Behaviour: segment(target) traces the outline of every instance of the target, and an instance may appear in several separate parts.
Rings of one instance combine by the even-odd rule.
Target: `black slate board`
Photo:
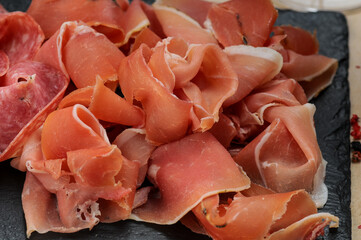
[[[336,230],[325,231],[325,236],[318,239],[335,240],[342,240],[351,239],[350,187],[349,132],[350,126],[349,122],[350,114],[349,88],[347,79],[348,75],[348,31],[346,19],[342,14],[332,12],[302,13],[291,11],[280,11],[276,25],[289,24],[302,27],[310,31],[316,30],[320,45],[320,53],[324,55],[338,59],[339,63],[339,68],[335,77],[333,84],[312,101],[316,106],[315,122],[318,140],[324,158],[328,161],[326,181],[329,191],[329,199],[326,205],[321,211],[329,212],[340,217],[340,227]],[[32,233],[31,240],[56,239],[60,240],[67,239],[155,239],[159,240],[204,239],[210,239],[204,236],[195,234],[179,223],[171,226],[162,226],[131,221],[124,221],[112,224],[100,224],[91,231],[85,230],[72,234],[49,233],[45,234]],[[21,193],[25,175],[11,168],[8,161],[0,163],[0,239],[26,239],[26,228],[21,203]],[[27,10],[31,0],[0,0],[4,7],[10,11],[21,10]]]

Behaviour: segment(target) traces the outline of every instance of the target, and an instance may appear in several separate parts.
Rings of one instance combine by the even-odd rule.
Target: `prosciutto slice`
[[[235,46],[227,47],[223,50],[227,55],[231,63],[233,68],[237,74],[239,83],[236,93],[225,101],[224,106],[228,106],[238,102],[250,93],[255,88],[262,85],[269,81],[277,75],[280,71],[282,67],[282,56],[277,52],[269,48],[261,47],[257,48],[250,46],[237,45],[239,46]]]
[[[75,90],[65,97],[63,99],[59,104],[59,108],[63,108],[72,106],[76,104],[81,104],[87,107],[94,115],[97,119],[102,120],[108,122],[139,127],[144,125],[144,113],[142,109],[136,106],[129,104],[127,101],[105,86],[102,81],[98,79],[95,86],[91,86]]]
[[[127,160],[116,145],[110,145],[104,130],[95,117],[84,106],[77,105],[56,111],[49,115],[44,126],[33,134],[25,146],[25,150],[20,158],[13,161],[13,165],[23,170],[24,162],[28,172],[22,195],[28,236],[34,231],[43,233],[48,231],[65,232],[72,232],[87,228],[91,228],[100,221],[107,222],[113,222],[128,218],[133,205],[140,163]],[[66,132],[70,134],[62,134]]]
[[[201,26],[199,23],[184,13],[174,8],[160,5],[153,5],[155,13],[162,27],[164,32],[167,37],[178,37],[183,39],[189,43],[202,43],[200,44],[210,43],[217,44],[217,41],[210,32],[203,28]]]
[[[98,33],[91,28],[78,22],[65,22],[60,28],[41,48],[37,54],[34,60],[47,63],[60,70],[71,79],[78,88],[95,85],[97,79],[100,79],[104,81],[116,82],[118,79],[117,72],[120,62],[124,57],[123,53],[111,42],[102,34]]]
[[[149,20],[143,11],[139,0],[134,1],[129,5],[125,0],[119,5],[113,1],[109,0],[88,1],[86,0],[75,1],[69,0],[62,1],[58,0],[52,1],[33,0],[31,3],[27,12],[29,14],[38,22],[44,31],[46,39],[47,38],[51,37],[60,27],[64,22],[71,21],[81,21],[92,27],[98,31],[104,34],[114,43],[118,46],[125,45],[133,35],[149,25]]]
[[[263,46],[266,42],[272,30],[273,25],[277,18],[278,14],[270,0],[256,0],[252,1],[242,0],[231,0],[233,1],[228,1],[218,4],[213,4],[208,13],[205,25],[214,35],[219,42],[224,47],[243,44],[258,47]]]
[[[156,223],[161,224],[170,224],[174,223],[180,219],[203,199],[209,196],[222,192],[240,191],[249,187],[250,182],[247,176],[239,170],[228,153],[224,148],[211,134],[206,132],[193,134],[173,143],[166,144],[156,149],[151,156],[152,160],[148,172],[148,176],[159,190],[158,195],[151,196],[145,204],[138,208],[134,209],[131,218],[136,220]]]
[[[119,68],[119,82],[123,93],[127,101],[132,103],[134,99],[142,103],[142,106],[146,114],[145,127],[147,135],[147,139],[156,144],[165,143],[181,138],[186,134],[188,127],[191,104],[181,100],[166,89],[162,83],[153,75],[151,70],[148,65],[148,62],[151,55],[151,50],[143,44],[140,48],[122,61]]]
[[[308,99],[317,96],[319,92],[331,84],[333,78],[336,72],[338,65],[337,59],[331,58],[318,54],[318,42],[314,34],[312,34],[300,28],[289,26],[280,26],[274,28],[273,31],[275,35],[271,38],[268,44],[270,47],[280,52],[283,56],[284,63],[281,72],[290,78],[292,78],[300,82],[306,93]]]
[[[334,227],[338,225],[338,218],[327,213],[323,213],[317,214],[317,210],[309,195],[303,190],[299,190],[291,192],[275,194],[257,195],[246,197],[242,193],[238,193],[224,202],[220,202],[219,196],[215,195],[205,199],[193,209],[193,212],[208,234],[214,239],[234,239],[234,235],[239,239],[313,239],[322,234],[321,230],[327,225]],[[248,224],[251,220],[253,224]]]
[[[66,157],[67,152],[85,148],[106,146],[110,144],[104,128],[100,124],[91,112],[83,106],[77,104],[75,106],[55,111],[51,113],[45,121],[42,132],[41,143],[42,141],[42,149],[45,159],[51,159],[62,158]],[[57,141],[53,141],[53,139],[57,139]],[[78,140],[82,138],[82,142]],[[68,129],[65,132],[64,129]]]

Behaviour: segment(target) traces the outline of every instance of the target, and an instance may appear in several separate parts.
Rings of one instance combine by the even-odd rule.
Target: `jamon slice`
[[[99,32],[103,33],[107,38],[118,46],[125,45],[133,35],[149,25],[149,21],[146,16],[141,7],[141,1],[133,1],[130,5],[124,0],[120,6],[113,1],[109,0],[88,1],[86,0],[75,1],[69,0],[42,1],[34,0],[31,4],[27,12],[39,23],[44,31],[46,39],[47,38],[51,37],[60,27],[64,22],[71,21],[81,21],[92,27]]]
[[[161,5],[171,7],[176,9],[186,14],[196,21],[202,26],[206,19],[208,11],[213,3],[211,1],[195,0],[158,0],[153,4],[157,5]]]
[[[273,28],[274,36],[270,38],[269,42],[266,44],[270,47],[278,51],[282,54],[284,63],[281,72],[288,77],[299,81],[301,85],[304,89],[308,99],[310,99],[315,96],[326,87],[330,85],[338,67],[338,60],[318,54],[319,45],[315,35],[299,28],[290,26],[279,26]]]
[[[153,153],[151,157],[152,160],[148,172],[148,176],[153,183],[157,186],[160,192],[152,196],[152,194],[145,204],[138,208],[134,209],[131,218],[139,221],[143,221],[161,224],[171,224],[176,222],[180,219],[203,199],[209,196],[222,192],[227,192],[240,191],[249,187],[250,182],[247,176],[237,167],[224,147],[208,132],[193,134],[185,137],[181,140],[158,147]]]
[[[317,214],[317,210],[309,195],[304,190],[275,194],[257,195],[246,197],[241,193],[237,193],[233,198],[229,198],[221,202],[218,194],[205,199],[194,208],[193,212],[208,234],[214,239],[310,239],[314,239],[323,233],[323,228],[328,225],[334,226],[338,224],[338,218],[327,213],[323,213]]]
[[[243,44],[258,47],[263,46],[269,37],[270,33],[278,15],[278,14],[270,0],[255,0],[251,1],[245,0],[233,0],[218,4],[213,4],[209,11],[205,25],[213,33],[216,38],[224,47]]]
[[[146,45],[141,45],[141,47],[126,58],[123,59],[120,65],[118,73],[119,75],[119,81],[121,88],[126,100],[132,104],[134,99],[141,103],[146,115],[145,128],[148,141],[149,140],[155,144],[160,144],[176,140],[182,137],[186,134],[188,128],[190,115],[191,103],[185,102],[181,100],[164,87],[164,84],[154,77],[152,72],[148,65],[148,61],[152,52]]]
[[[289,107],[285,106],[274,106],[267,109],[264,114],[264,119],[272,124],[258,136],[234,157],[235,161],[243,167],[247,174],[254,182],[272,189],[277,192],[285,192],[300,189],[305,189],[309,192],[317,195],[321,194],[316,201],[318,207],[323,206],[327,199],[327,191],[322,180],[324,175],[324,169],[321,152],[318,146],[315,132],[313,124],[313,114],[315,110],[314,106],[310,104]]]
[[[239,46],[235,46],[227,47],[223,50],[227,55],[230,61],[235,72],[237,73],[239,82],[237,90],[235,94],[226,100],[223,106],[228,106],[233,104],[239,101],[249,94],[253,89],[264,84],[269,81],[277,75],[280,71],[282,67],[282,56],[277,52],[269,48],[257,48],[250,46],[237,45]]]
[[[67,152],[85,148],[109,146],[109,141],[104,128],[100,124],[91,112],[82,105],[77,104],[72,107],[70,107],[58,110],[51,113],[46,120],[43,127],[41,139],[42,145],[42,149],[45,159],[50,159],[65,158]]]
[[[13,157],[18,156],[25,141],[35,130],[39,128],[44,121],[47,115],[55,109],[60,101],[67,87],[67,79],[61,72],[48,65],[36,62],[27,61],[13,65],[9,70],[5,78],[5,82],[12,84],[0,88],[0,161]]]
[[[234,94],[238,85],[237,77],[226,55],[219,47],[213,44],[187,44],[184,40],[177,38],[166,38],[154,48],[148,64],[151,69],[153,74],[170,92],[172,91],[182,100],[192,103],[194,114],[196,119],[193,119],[193,131],[205,131],[211,128],[215,122],[219,120],[219,114],[222,105],[226,99]]]
[[[189,43],[196,43],[201,44],[210,43],[217,44],[217,41],[209,31],[201,27],[201,25],[193,19],[184,13],[174,8],[158,5],[153,5],[155,12],[164,32],[167,37],[178,37],[183,39]]]
[[[62,71],[71,78],[74,83],[78,88],[95,85],[97,79],[114,82],[118,81],[117,72],[121,59],[125,58],[120,50],[102,34],[98,33],[93,29],[85,25],[78,22],[65,22],[60,28],[40,49],[35,58],[38,61],[47,63]]]
[[[27,231],[27,237],[30,237],[31,233],[35,231],[40,233],[44,233],[49,231],[64,232],[75,232],[80,230],[84,228],[91,228],[98,223],[99,220],[96,217],[94,217],[100,213],[93,208],[97,207],[95,205],[92,209],[92,214],[88,217],[87,221],[83,221],[83,223],[67,227],[62,222],[57,211],[57,203],[56,199],[53,194],[46,190],[46,189],[31,172],[28,172],[26,178],[24,185],[22,196],[22,200],[25,217],[26,221]]]
[[[144,129],[128,128],[119,134],[115,139],[113,143],[121,150],[122,154],[126,158],[131,161],[138,162],[139,164],[139,172],[138,176],[137,187],[140,187],[144,180],[148,169],[148,161],[153,151],[156,147],[150,143],[146,140],[146,134]]]
[[[338,67],[338,63],[337,59],[331,58],[321,55],[301,55],[289,50],[288,53],[289,61],[284,63],[281,72],[287,76],[296,80],[300,82],[306,93],[308,99],[318,95],[318,93],[324,89],[331,84],[333,78],[336,73]]]

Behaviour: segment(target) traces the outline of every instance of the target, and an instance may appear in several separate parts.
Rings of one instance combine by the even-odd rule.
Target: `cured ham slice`
[[[65,232],[72,232],[87,228],[91,228],[100,221],[113,222],[128,218],[133,205],[139,169],[139,163],[130,161],[124,158],[117,146],[109,144],[105,131],[94,116],[84,106],[77,105],[56,111],[49,115],[44,126],[33,134],[25,146],[25,150],[20,158],[12,163],[20,168],[25,164],[29,172],[23,190],[23,204],[29,236],[33,230],[43,233],[48,231]],[[61,143],[68,141],[67,147]],[[65,132],[70,132],[70,134],[60,134]],[[65,157],[56,158],[61,155]],[[33,192],[38,193],[33,196]]]
[[[151,55],[151,50],[143,44],[139,49],[126,58],[121,62],[118,74],[119,74],[119,82],[123,93],[127,101],[132,103],[134,99],[141,102],[146,115],[145,130],[146,128],[147,139],[156,144],[164,143],[176,140],[184,136],[187,131],[189,123],[189,115],[191,107],[191,104],[181,100],[167,90],[161,82],[154,77],[147,63]]]
[[[134,209],[131,218],[136,220],[156,223],[161,224],[170,224],[174,223],[180,219],[201,201],[208,196],[222,192],[240,191],[249,187],[250,182],[247,176],[237,168],[228,152],[224,148],[211,134],[206,132],[189,135],[178,141],[160,146],[153,153],[151,157],[152,160],[148,172],[148,176],[153,183],[159,188],[159,195],[148,199],[147,203],[138,208]]]
[[[310,55],[317,54],[319,49],[319,44],[316,37],[316,33],[311,34],[307,31],[298,27],[288,26],[275,26],[272,31],[276,36],[280,35],[284,35],[285,37],[281,42],[281,43],[285,49],[291,50],[299,54],[304,55]]]
[[[70,0],[62,1],[38,1],[36,0],[31,2],[31,4],[27,12],[38,22],[44,31],[46,38],[51,37],[60,27],[64,22],[71,21],[82,21],[105,35],[114,43],[118,46],[124,45],[132,35],[149,25],[149,21],[142,9],[140,1],[133,1],[129,6],[125,1],[120,5],[117,4],[110,0],[89,1],[85,0],[77,1],[75,2]]]
[[[226,148],[227,148],[231,145],[230,144],[233,139],[237,134],[237,130],[235,125],[231,119],[224,114],[220,113],[219,121],[213,125],[209,132],[213,134],[220,143]]]
[[[136,106],[130,104],[126,100],[115,93],[108,88],[103,85],[102,81],[98,80],[94,89],[90,104],[89,109],[94,115],[98,119],[109,122],[140,127],[144,125],[144,121],[145,117],[142,109]]]
[[[157,0],[154,5],[161,5],[171,7],[176,9],[186,14],[196,21],[202,26],[206,19],[208,11],[212,5],[211,1],[195,0],[197,1],[191,0]]]
[[[72,151],[82,149],[84,148],[108,146],[110,144],[106,134],[105,130],[91,112],[82,105],[77,104],[75,106],[55,111],[50,114],[46,120],[43,127],[41,140],[42,144],[42,150],[45,158],[48,159],[65,158],[68,151]],[[57,141],[53,141],[53,139],[57,139]]]
[[[220,109],[224,101],[229,97],[233,95],[238,84],[236,75],[226,55],[222,52],[220,48],[213,44],[189,45],[182,39],[172,38],[168,38],[157,44],[153,50],[154,52],[149,61],[149,65],[155,77],[160,80],[169,91],[173,91],[180,99],[193,103],[194,114],[196,119],[193,119],[193,131],[205,131],[211,128],[214,123],[218,121]],[[158,67],[162,64],[162,68]]]
[[[149,47],[152,48],[157,44],[157,42],[161,41],[161,38],[148,28],[144,28],[137,36],[135,39],[134,43],[131,48],[130,52],[133,52],[140,47],[140,45],[144,43],[145,44]]]
[[[275,35],[271,38],[268,44],[272,48],[278,51],[283,55],[284,63],[281,72],[290,78],[292,78],[300,82],[306,93],[308,99],[318,95],[318,93],[328,86],[330,85],[338,67],[338,63],[336,59],[331,58],[318,54],[318,42],[315,35],[296,27],[288,26],[280,26],[278,27],[274,27],[273,31]]]
[[[120,50],[102,34],[98,33],[90,27],[77,22],[66,22],[61,27],[41,48],[35,59],[41,62],[45,62],[62,71],[71,78],[74,83],[78,88],[95,85],[97,79],[116,82],[118,80],[117,75],[117,70],[121,60],[124,56]]]
[[[257,0],[253,1],[241,0],[243,1],[233,0],[218,4],[213,4],[209,11],[205,25],[213,33],[216,38],[224,47],[228,46],[244,44],[259,47],[264,45],[269,37],[278,14],[270,0]]]
[[[282,72],[289,77],[299,81],[301,85],[304,89],[309,100],[310,99],[318,95],[318,93],[330,85],[338,67],[338,62],[336,59],[330,58],[320,55],[310,55],[306,56],[297,54],[291,50],[288,51],[289,61],[283,64]],[[294,66],[303,66],[303,70],[299,67]]]
[[[238,79],[226,55],[215,45],[207,44],[209,45],[194,46],[190,46],[186,58],[188,63],[184,64],[180,63],[173,67],[173,71],[176,77],[176,87],[177,84],[182,86],[182,92],[183,96],[179,95],[182,99],[192,102],[194,106],[193,108],[196,115],[200,122],[199,126],[193,126],[193,131],[205,131],[211,128],[215,122],[219,121],[219,114],[221,106],[226,100],[228,98],[235,94],[238,86]],[[189,74],[194,73],[194,77]],[[183,73],[188,73],[188,76],[187,76]]]
[[[322,229],[328,225],[335,226],[338,222],[338,218],[327,213],[317,214],[317,210],[308,194],[302,190],[287,193],[275,194],[258,195],[247,197],[238,192],[233,198],[228,198],[225,202],[221,202],[218,195],[206,198],[193,209],[193,212],[207,232],[213,239],[234,239],[236,235],[238,239],[313,239],[322,234]],[[253,224],[248,224],[251,220]]]
[[[271,107],[265,111],[265,119],[272,124],[267,128],[235,156],[235,161],[240,164],[254,182],[265,186],[279,192],[285,192],[298,189],[305,189],[311,193],[316,187],[314,183],[317,171],[321,164],[322,160],[322,156],[318,146],[313,125],[313,114],[315,109],[313,105],[309,104],[290,107],[283,106]],[[287,148],[283,147],[287,144]]]
[[[115,146],[105,146],[105,147],[86,149],[81,149],[67,152],[67,164],[69,168],[70,172],[74,173],[74,177],[76,181],[80,184],[85,184],[93,186],[115,185],[115,177],[121,169],[122,165],[122,155],[119,149]]]
[[[98,221],[95,217],[95,215],[100,214],[96,211],[92,211],[92,214],[83,224],[75,226],[67,227],[62,223],[56,210],[57,208],[57,202],[52,193],[48,192],[45,188],[37,179],[32,173],[28,172],[26,178],[24,185],[22,196],[22,200],[25,217],[26,221],[27,232],[27,237],[30,237],[31,233],[35,231],[40,233],[44,233],[49,231],[66,232],[73,232],[78,231],[84,228],[92,228]]]
[[[227,55],[231,63],[233,68],[237,74],[239,83],[236,93],[225,101],[224,106],[228,106],[238,102],[246,96],[255,88],[269,81],[279,73],[282,67],[282,56],[277,52],[269,48],[255,48],[251,46],[246,46],[241,45],[237,46],[226,47],[224,51]]]
[[[144,125],[144,113],[139,107],[131,105],[127,101],[105,86],[101,80],[97,80],[96,85],[94,86],[82,88],[76,90],[72,92],[63,99],[59,104],[59,108],[63,108],[72,106],[76,104],[81,104],[87,107],[94,115],[97,119],[113,123],[121,124],[126,125],[132,125],[138,127]]]
[[[15,64],[9,70],[5,78],[5,82],[12,84],[0,88],[0,120],[2,124],[0,126],[0,160],[5,160],[12,157],[18,156],[25,141],[35,130],[39,128],[44,121],[47,115],[55,109],[60,101],[64,93],[67,86],[67,80],[63,74],[55,69],[45,64],[27,61]]]
[[[153,5],[156,15],[162,27],[164,32],[167,37],[178,37],[183,39],[189,43],[196,43],[201,44],[210,43],[217,44],[217,41],[210,32],[203,28],[195,20],[188,16],[184,13],[173,8],[159,5]]]
[[[115,139],[113,143],[121,150],[123,156],[132,161],[138,162],[140,167],[138,176],[137,187],[140,187],[144,180],[148,169],[148,161],[153,150],[157,147],[146,141],[146,135],[145,130],[132,128],[128,128],[119,134]]]

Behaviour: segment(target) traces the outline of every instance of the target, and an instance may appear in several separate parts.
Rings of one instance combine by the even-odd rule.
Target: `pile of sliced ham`
[[[316,36],[300,28],[289,26],[274,26],[278,14],[270,0],[232,0],[226,1],[192,0],[159,0],[151,5],[135,0],[129,4],[127,0],[55,0],[51,1],[33,0],[26,13],[0,10],[0,161],[12,158],[10,165],[27,173],[22,195],[28,238],[33,231],[44,233],[49,231],[69,233],[92,228],[100,222],[108,223],[129,219],[158,224],[173,224],[179,221],[196,233],[205,234],[215,239],[315,239],[322,234],[325,227],[338,227],[338,217],[316,211],[327,202],[327,189],[324,183],[326,163],[318,146],[313,119],[315,106],[307,102],[331,83],[337,69],[337,60],[319,55]]]

